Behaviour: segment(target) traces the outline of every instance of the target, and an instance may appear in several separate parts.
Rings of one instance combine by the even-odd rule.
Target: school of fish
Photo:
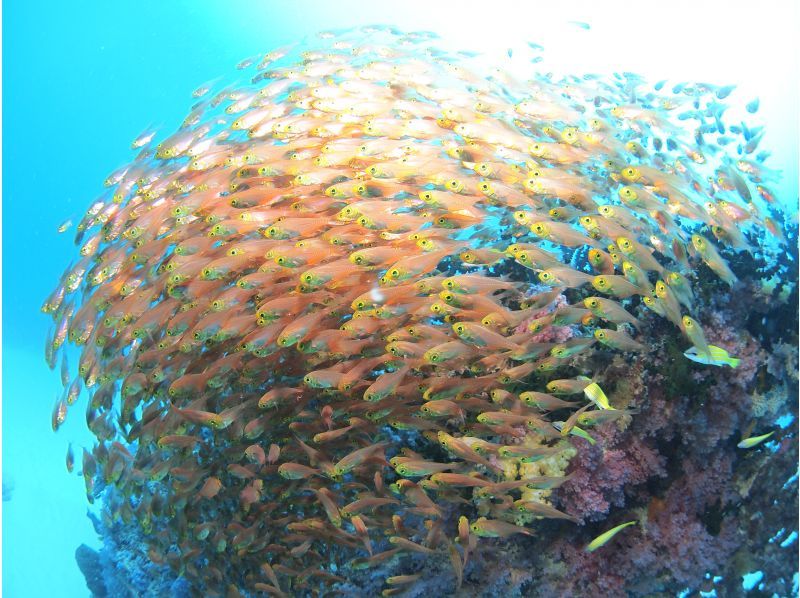
[[[178,131],[158,142],[152,129],[133,141],[137,156],[105,180],[107,190],[76,225],[80,256],[42,307],[55,321],[45,354],[52,369],[60,362],[64,393],[54,407],[52,425],[57,430],[86,394],[86,420],[98,443],[82,452],[81,469],[90,501],[106,486],[113,516],[145,530],[152,562],[168,564],[207,595],[322,594],[348,574],[412,554],[439,555],[452,563],[456,587],[480,539],[535,534],[538,518],[573,519],[550,504],[549,493],[570,478],[564,474],[570,456],[594,443],[593,426],[626,425],[636,410],[619,408],[592,378],[590,356],[599,352],[648,353],[658,345],[645,320],[652,311],[685,338],[688,359],[711,366],[737,367],[737,358],[708,343],[694,311],[693,279],[706,266],[735,290],[738,281],[723,253],[766,251],[764,238],[783,240],[770,186],[777,178],[757,149],[764,130],[723,123],[730,88],[698,83],[650,84],[632,73],[558,77],[533,71],[528,79],[471,66],[472,54],[437,50],[434,34],[378,26],[319,34],[317,50],[277,50],[239,63],[251,82],[214,91],[212,83],[194,91],[196,103]],[[388,577],[384,594],[398,593],[416,576]],[[66,362],[66,344],[79,349],[77,375]]]

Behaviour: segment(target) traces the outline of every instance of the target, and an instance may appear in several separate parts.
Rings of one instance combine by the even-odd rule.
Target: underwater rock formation
[[[90,591],[93,598],[104,598],[108,596],[108,592],[104,580],[102,566],[100,562],[100,558],[97,552],[84,544],[81,544],[76,550],[75,555],[76,561],[86,580],[87,587]]]
[[[157,144],[151,130],[133,141],[138,157],[106,179],[107,190],[76,227],[81,256],[42,307],[56,321],[45,357],[52,368],[65,342],[81,347],[77,376],[62,366],[65,391],[53,410],[53,429],[59,429],[85,388],[87,423],[98,440],[81,458],[88,499],[102,501],[105,554],[113,554],[118,592],[223,595],[318,595],[334,589],[352,594],[461,592],[465,595],[645,595],[700,587],[707,572],[734,571],[753,501],[740,488],[745,470],[765,460],[761,476],[786,463],[770,449],[778,442],[797,458],[794,430],[774,428],[774,417],[796,411],[796,386],[785,366],[796,359],[797,227],[784,220],[770,187],[777,178],[757,151],[760,128],[722,123],[729,89],[704,83],[653,86],[632,73],[603,77],[532,73],[529,81],[498,70],[483,75],[467,54],[438,51],[432,33],[377,28],[320,36],[320,48],[276,51],[238,65],[253,72],[250,84],[195,91],[196,103],[178,131]],[[626,521],[636,521],[612,537],[599,535]],[[751,439],[771,430],[776,433],[762,445]]]
[[[5,502],[9,501],[13,498],[13,494],[15,486],[13,482],[14,481],[10,481],[2,480],[2,501]]]
[[[91,512],[87,513],[102,544],[101,550],[96,551],[83,544],[76,551],[76,560],[86,580],[87,585],[94,598],[109,596],[117,598],[136,598],[140,596],[169,596],[173,598],[184,598],[192,595],[189,585],[185,579],[168,567],[152,563],[142,549],[146,544],[147,540],[141,528],[127,525],[120,521],[114,521],[105,514],[101,519]]]

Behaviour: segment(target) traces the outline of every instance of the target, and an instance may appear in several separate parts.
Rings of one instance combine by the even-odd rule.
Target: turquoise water
[[[35,3],[3,2],[3,481],[9,500],[3,502],[3,592],[8,597],[85,596],[88,592],[74,558],[75,548],[82,543],[97,547],[80,476],[65,472],[64,457],[69,441],[78,450],[92,440],[78,408],[55,435],[49,422],[53,402],[61,390],[58,372],[49,372],[43,360],[43,344],[50,321],[38,309],[75,253],[71,233],[59,235],[55,230],[67,217],[76,221],[98,194],[108,173],[133,158],[129,143],[148,125],[162,126],[165,133],[173,131],[191,106],[190,92],[202,82],[221,76],[236,80],[234,65],[242,59],[302,39],[318,30],[381,22],[407,29],[434,29],[459,48],[485,49],[502,61],[508,47],[547,37],[559,67],[579,72],[603,69],[638,72],[653,81],[666,77],[704,78],[720,84],[740,84],[730,103],[761,97],[761,111],[750,120],[768,127],[762,148],[774,152],[768,166],[784,170],[784,180],[775,190],[791,210],[797,210],[797,37],[785,34],[798,19],[795,3],[776,3],[764,14],[751,15],[751,4],[694,7],[692,3],[670,3],[670,8],[638,9],[642,14],[630,14],[622,4],[606,3],[601,11],[581,4],[545,15],[542,8],[521,10],[521,3],[447,3],[434,11],[425,3],[406,4],[392,3],[119,2]],[[573,18],[593,24],[590,33],[563,24]],[[777,43],[786,60],[775,61]],[[512,61],[508,68],[525,68]]]

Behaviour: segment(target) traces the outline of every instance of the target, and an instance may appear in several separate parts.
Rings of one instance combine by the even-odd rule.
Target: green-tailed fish
[[[725,349],[712,345],[708,345],[708,352],[700,352],[697,347],[692,347],[684,353],[687,358],[698,363],[706,365],[722,366],[727,365],[735,369],[740,363],[740,359],[731,356]]]
[[[588,441],[592,445],[596,445],[596,440],[589,435],[586,431],[579,427],[573,425],[569,430],[569,434],[582,438]],[[565,425],[565,422],[553,422],[553,426],[558,430],[561,431],[563,426]]]

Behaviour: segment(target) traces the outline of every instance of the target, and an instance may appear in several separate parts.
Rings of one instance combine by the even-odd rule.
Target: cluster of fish
[[[88,394],[86,419],[98,442],[83,454],[82,470],[90,500],[106,485],[113,516],[140,525],[148,536],[150,560],[172,566],[208,595],[260,591],[278,595],[316,593],[344,579],[337,572],[374,566],[410,553],[441,554],[453,563],[458,586],[477,539],[534,533],[536,518],[572,519],[549,503],[548,492],[565,482],[569,457],[594,441],[593,426],[624,425],[635,411],[616,407],[588,375],[593,352],[648,352],[659,342],[646,334],[641,304],[672,323],[691,345],[687,357],[703,363],[736,367],[735,358],[707,342],[694,313],[693,276],[703,263],[732,287],[738,280],[720,253],[755,250],[768,233],[782,235],[770,214],[772,174],[755,154],[761,131],[722,124],[720,99],[730,89],[695,83],[661,94],[633,74],[557,78],[540,72],[525,81],[496,69],[487,77],[470,67],[469,55],[436,50],[431,34],[374,27],[320,35],[320,49],[274,51],[238,65],[254,73],[249,84],[195,91],[196,103],[178,131],[157,144],[152,130],[133,141],[139,155],[106,179],[107,190],[76,227],[80,256],[42,307],[56,322],[46,352],[51,368],[67,343],[81,349],[77,375],[61,359],[65,392],[54,408],[53,428],[59,427],[82,392]],[[737,136],[738,152],[733,155],[708,136]],[[400,591],[414,576],[388,578],[386,595]]]

